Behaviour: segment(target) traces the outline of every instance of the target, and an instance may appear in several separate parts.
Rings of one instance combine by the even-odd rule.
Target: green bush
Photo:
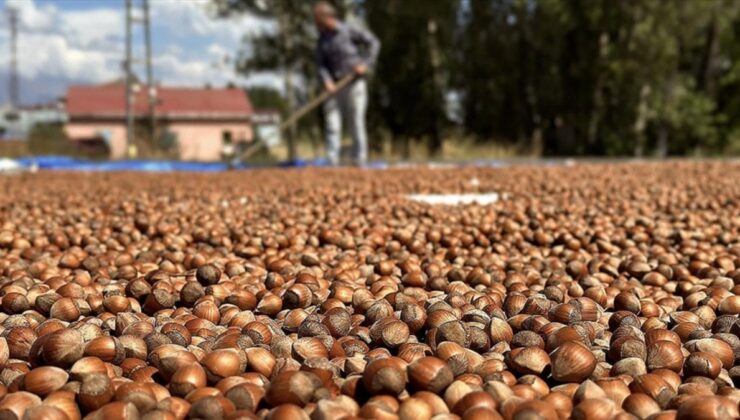
[[[41,123],[34,126],[29,134],[28,143],[28,152],[32,155],[56,155],[80,157],[98,159],[104,159],[108,157],[109,152],[103,143],[97,144],[90,144],[83,148],[68,139],[64,131],[64,127],[62,123]]]
[[[34,155],[68,155],[73,154],[74,149],[66,137],[63,128],[63,124],[59,123],[46,123],[42,124],[36,124],[31,131],[28,140],[28,144],[29,152]]]

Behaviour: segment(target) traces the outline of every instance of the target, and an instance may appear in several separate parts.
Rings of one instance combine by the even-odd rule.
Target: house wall
[[[250,142],[254,139],[251,123],[196,122],[176,122],[168,123],[166,129],[176,135],[178,141],[181,160],[214,161],[220,160],[223,143],[223,133],[229,131],[234,142]],[[68,137],[72,140],[101,137],[103,132],[107,131],[110,135],[111,159],[122,159],[126,157],[126,124],[113,122],[70,122],[65,125],[65,131]]]
[[[70,122],[65,125],[65,131],[68,138],[72,140],[88,139],[99,137],[103,137],[103,133],[109,133],[109,145],[111,152],[110,159],[122,159],[126,157],[126,128],[123,123],[107,122]]]
[[[223,133],[227,131],[231,132],[231,136],[234,143],[241,142],[250,142],[253,138],[253,131],[250,123],[189,122],[173,122],[168,125],[168,130],[174,133],[177,137],[180,153],[180,159],[185,160],[216,161],[221,159],[221,155],[223,144]]]

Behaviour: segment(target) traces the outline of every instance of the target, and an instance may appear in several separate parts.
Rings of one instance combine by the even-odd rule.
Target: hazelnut
[[[546,375],[550,368],[550,357],[542,348],[536,347],[520,347],[512,350],[507,354],[506,359],[507,365],[514,371],[521,374],[527,374]]]
[[[69,420],[80,420],[81,416],[80,409],[75,399],[75,394],[70,391],[61,390],[50,393],[43,401],[43,404],[57,408],[63,412]]]
[[[368,363],[363,374],[363,383],[367,391],[372,395],[386,393],[393,395],[398,395],[404,390],[408,381],[406,370],[406,363],[401,359],[394,357],[377,359]]]
[[[661,411],[660,407],[656,401],[646,394],[640,393],[633,393],[626,397],[622,404],[622,408],[629,413],[639,418],[648,418],[652,415]]]
[[[647,395],[657,402],[661,408],[666,408],[673,397],[675,396],[676,392],[670,385],[657,374],[652,373],[650,374],[646,374],[636,377],[633,382],[629,385],[630,389],[633,393],[642,393]]]
[[[44,404],[30,408],[24,413],[24,419],[37,419],[60,420],[67,420],[68,418],[67,414],[60,409],[54,406],[44,403]]]
[[[505,418],[541,418],[549,420],[554,420],[558,418],[558,414],[555,408],[540,400],[531,400],[527,401],[523,400],[517,400],[516,397],[508,400],[501,406],[501,411]]]
[[[64,329],[50,334],[42,346],[42,353],[44,362],[54,366],[65,368],[71,366],[83,356],[85,347],[82,334],[79,331],[71,329]]]
[[[218,283],[221,277],[221,270],[213,265],[208,264],[202,266],[197,269],[196,274],[196,278],[199,283],[205,286],[212,285]]]
[[[467,413],[469,410],[477,408],[486,408],[495,411],[498,406],[498,404],[491,395],[483,391],[475,391],[466,394],[454,405],[453,412],[461,416]]]
[[[408,365],[408,375],[409,381],[416,389],[424,391],[429,391],[436,394],[443,391],[454,379],[453,372],[444,361],[435,357],[423,357]]]
[[[269,411],[266,418],[269,420],[276,420],[285,418],[289,418],[299,420],[308,420],[309,417],[304,410],[297,406],[292,404],[284,404]]]
[[[252,412],[255,412],[265,394],[265,392],[263,388],[253,384],[247,383],[243,383],[232,387],[225,392],[224,396],[230,400],[235,406],[237,410],[248,410]]]
[[[738,418],[738,409],[737,405],[721,397],[707,396],[695,396],[687,399],[679,406],[676,415],[677,419],[715,418],[719,419],[724,418]]]
[[[20,420],[28,410],[41,405],[41,399],[36,395],[28,392],[20,391],[19,392],[9,393],[0,400],[0,416],[4,418]]]
[[[235,408],[232,402],[223,396],[210,396],[199,399],[191,404],[188,416],[192,418],[198,418],[210,420],[222,419],[235,411]]]
[[[616,413],[618,408],[612,400],[605,398],[594,398],[590,399],[586,399],[574,407],[570,418],[577,419],[602,419],[607,420],[612,418]]]
[[[579,382],[591,375],[595,368],[597,363],[596,359],[588,348],[584,345],[578,342],[565,342],[550,355],[552,368],[552,375],[555,380],[562,382]]]
[[[512,329],[507,322],[501,319],[497,318],[491,318],[490,324],[486,327],[491,339],[491,343],[494,344],[501,342],[511,342],[513,338],[514,334]]]
[[[407,399],[401,403],[398,414],[401,420],[414,420],[431,419],[433,414],[432,408],[426,401],[412,397]]]
[[[668,369],[676,372],[680,372],[683,366],[684,358],[680,345],[669,341],[659,341],[648,346],[647,358],[646,363],[648,370],[663,369]]]
[[[271,381],[265,396],[266,401],[273,407],[285,404],[292,404],[301,407],[312,401],[316,392],[322,385],[321,380],[315,375],[309,372],[295,371],[287,371],[279,374]]]
[[[103,420],[117,418],[123,419],[134,418],[139,418],[139,411],[133,403],[124,401],[116,401],[105,405],[84,418],[89,418],[92,420]]]
[[[223,349],[214,351],[206,355],[202,362],[204,368],[209,382],[213,384],[226,377],[238,375],[246,370],[246,357],[243,352],[231,349]]]
[[[114,390],[110,380],[107,375],[98,373],[93,373],[85,376],[81,384],[77,398],[80,407],[86,412],[92,412],[97,410],[104,406],[111,401],[114,395]]]
[[[69,375],[62,369],[51,366],[43,366],[32,370],[22,377],[22,383],[19,388],[37,395],[43,397],[63,387],[67,382]]]
[[[176,396],[183,397],[192,391],[199,388],[205,387],[207,383],[206,371],[197,363],[190,363],[179,368],[172,377],[169,384],[169,389],[172,394]]]
[[[701,376],[713,379],[717,378],[722,368],[722,361],[713,354],[706,352],[696,352],[689,355],[685,362],[683,367],[685,376]]]

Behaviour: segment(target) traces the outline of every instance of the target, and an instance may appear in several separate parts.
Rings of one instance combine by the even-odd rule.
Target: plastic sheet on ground
[[[170,172],[177,171],[200,172],[219,172],[227,170],[228,166],[224,163],[218,162],[191,162],[169,161],[141,160],[101,161],[91,161],[60,156],[41,156],[19,159],[18,161],[21,165],[26,166],[37,165],[39,169],[44,170],[94,171],[128,171],[151,172]]]
[[[22,172],[26,170],[26,167],[22,165],[18,162],[12,159],[4,158],[0,158],[0,174],[12,174]]]
[[[488,193],[451,194],[415,194],[407,195],[407,198],[413,201],[425,203],[432,205],[450,205],[471,204],[476,203],[481,205],[485,205],[495,203],[501,198],[500,194],[493,192]]]
[[[21,171],[35,170],[86,171],[100,172],[113,171],[158,172],[220,172],[232,169],[247,169],[271,167],[286,168],[327,167],[332,166],[327,159],[300,159],[272,164],[254,165],[240,162],[230,166],[222,162],[192,162],[157,160],[135,160],[95,161],[62,156],[35,156],[6,161],[15,162],[21,167]],[[538,160],[534,159],[509,161],[501,160],[479,160],[459,162],[429,162],[424,164],[404,162],[391,163],[381,160],[368,162],[363,168],[372,170],[394,168],[412,168],[420,166],[442,169],[451,169],[465,167],[503,168],[512,165],[532,165],[545,166],[560,165],[571,166],[576,163],[571,160]]]

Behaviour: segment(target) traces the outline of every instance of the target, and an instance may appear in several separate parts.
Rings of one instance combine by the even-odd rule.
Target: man
[[[317,58],[320,78],[327,92],[336,92],[336,82],[350,75],[355,75],[356,79],[324,103],[325,130],[328,159],[334,165],[339,162],[342,126],[342,116],[348,122],[353,144],[353,158],[356,164],[363,165],[367,159],[367,137],[365,123],[365,116],[367,104],[367,89],[365,77],[368,70],[376,61],[381,44],[374,35],[367,31],[342,22],[337,18],[336,11],[328,2],[317,2],[314,8],[314,19],[320,33],[317,48]]]

